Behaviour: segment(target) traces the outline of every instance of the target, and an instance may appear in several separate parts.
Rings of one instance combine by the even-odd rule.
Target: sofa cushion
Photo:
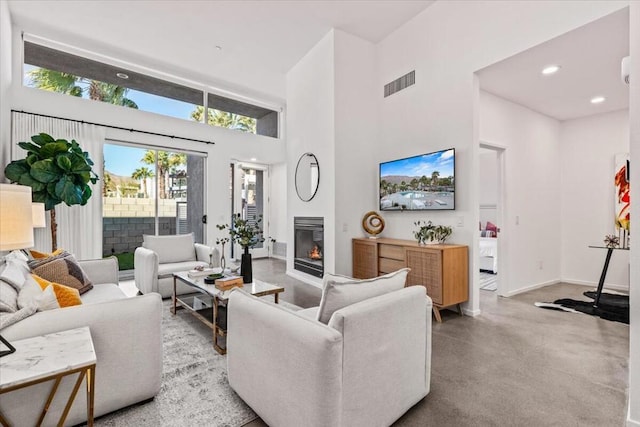
[[[0,279],[0,312],[11,313],[18,311],[17,301],[18,293],[16,289],[10,284]]]
[[[327,325],[334,312],[342,308],[363,300],[388,293],[392,291],[401,289],[405,286],[407,274],[410,270],[408,267],[376,278],[363,280],[353,279],[349,279],[343,276],[340,276],[327,279],[324,287],[318,312],[317,320]]]
[[[93,286],[86,274],[72,255],[64,251],[58,255],[36,260],[29,261],[29,265],[33,273],[49,281],[78,289],[79,293],[82,294],[90,290]]]
[[[318,315],[319,307],[315,306],[317,307],[312,307],[296,311],[297,314],[301,316],[312,320],[316,320],[318,319]]]
[[[158,255],[159,263],[173,263],[187,261],[196,261],[195,244],[193,232],[188,234],[163,236],[147,235],[143,235],[143,247],[152,250]]]
[[[94,304],[109,301],[121,299],[126,299],[127,297],[117,284],[109,283],[106,283],[97,285],[90,291],[82,295],[81,297],[83,304]]]

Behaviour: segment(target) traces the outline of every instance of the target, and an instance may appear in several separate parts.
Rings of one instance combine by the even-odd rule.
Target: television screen
[[[454,148],[440,151],[387,162],[380,164],[380,210],[384,211],[397,210],[455,210],[455,152]]]

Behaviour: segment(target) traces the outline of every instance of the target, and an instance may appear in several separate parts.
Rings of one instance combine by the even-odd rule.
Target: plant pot
[[[245,252],[242,254],[241,263],[241,274],[243,278],[243,283],[250,283],[253,281],[252,276],[252,260],[251,255],[248,250],[248,248],[245,248]]]

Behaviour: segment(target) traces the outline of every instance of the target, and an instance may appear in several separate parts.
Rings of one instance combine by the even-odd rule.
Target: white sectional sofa
[[[80,265],[95,286],[81,296],[83,305],[38,312],[1,330],[0,332],[9,342],[84,326],[89,326],[97,358],[95,389],[95,417],[99,416],[133,404],[153,398],[160,390],[162,370],[162,337],[161,332],[162,302],[159,294],[153,293],[128,299],[118,286],[118,266],[115,257],[100,260],[80,261]],[[52,385],[48,382],[3,394],[0,400],[0,411],[15,426],[35,425]],[[75,381],[76,376],[69,376],[62,380],[59,389],[45,420],[45,425],[55,425],[63,409]],[[67,425],[73,425],[86,421],[86,394],[79,391],[67,419]]]
[[[310,427],[361,427],[389,426],[430,392],[431,336],[431,315],[432,303],[423,286],[412,286],[369,298],[336,310],[326,324],[316,320],[318,310],[309,309],[296,312],[252,296],[239,289],[231,293],[228,309],[227,359],[229,384],[248,405],[270,426],[287,427],[305,426]]]
[[[213,267],[219,267],[220,256],[218,250],[202,244],[195,243],[193,234],[159,236],[143,235],[143,245],[135,250],[134,257],[134,270],[135,284],[142,293],[157,292],[165,299],[173,295],[173,279],[172,272],[185,271],[193,269],[198,266],[208,266],[211,260]],[[177,286],[177,293],[181,294],[193,292],[192,288],[178,281]]]

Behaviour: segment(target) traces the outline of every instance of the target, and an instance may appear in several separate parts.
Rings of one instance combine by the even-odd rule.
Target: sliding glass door
[[[196,242],[204,242],[204,225],[202,220],[204,215],[205,155],[196,153],[162,150],[113,142],[104,145],[104,162],[102,174],[103,220],[103,256],[116,256],[119,261],[120,270],[133,270],[133,254],[136,248],[142,245],[143,234],[162,235],[185,234],[193,232]]]

